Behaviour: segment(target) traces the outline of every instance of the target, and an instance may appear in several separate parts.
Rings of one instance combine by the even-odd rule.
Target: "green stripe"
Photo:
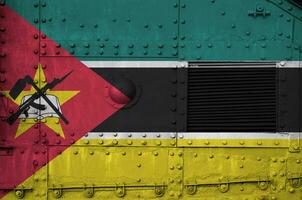
[[[302,41],[302,10],[285,1],[281,4],[274,1],[249,1],[235,0],[229,1],[201,0],[93,0],[86,1],[78,0],[54,0],[50,1],[40,0],[30,1],[9,0],[8,4],[31,23],[41,30],[67,50],[83,60],[204,60],[211,61],[282,60],[300,60]],[[37,18],[39,22],[35,23]]]

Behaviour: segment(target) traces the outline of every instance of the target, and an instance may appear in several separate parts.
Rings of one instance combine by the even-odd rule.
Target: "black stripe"
[[[97,127],[92,131],[125,131],[129,132],[152,131],[163,131],[167,132],[182,131],[202,132],[207,131],[241,131],[252,132],[300,131],[301,127],[301,83],[300,79],[302,71],[297,68],[286,68],[282,69],[276,68],[271,64],[265,63],[265,69],[254,63],[252,68],[250,62],[246,68],[236,68],[231,66],[227,68],[215,68],[194,63],[194,68],[184,69],[160,68],[94,68],[93,70],[118,88],[133,100],[126,107],[115,114]],[[128,89],[134,85],[135,89]],[[125,84],[129,79],[131,83]]]

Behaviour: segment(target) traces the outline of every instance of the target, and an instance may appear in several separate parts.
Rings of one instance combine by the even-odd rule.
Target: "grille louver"
[[[188,68],[188,102],[187,131],[264,131],[276,131],[276,69],[273,67],[238,67],[234,68],[214,67],[207,67],[205,66],[199,67]]]

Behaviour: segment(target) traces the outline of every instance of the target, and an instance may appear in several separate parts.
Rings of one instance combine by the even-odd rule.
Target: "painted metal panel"
[[[49,37],[53,39],[72,54],[76,56],[109,58],[114,59],[117,57],[137,57],[146,58],[150,57],[163,58],[177,58],[178,16],[178,7],[172,6],[177,4],[178,0],[167,1],[157,0],[147,1],[133,0],[127,1],[111,0],[69,1],[71,0],[63,1],[56,0],[54,1],[43,1],[46,5],[41,8],[41,30]],[[55,47],[44,46],[42,56],[61,56]],[[71,10],[69,5],[76,5]],[[44,45],[43,37],[40,45]]]

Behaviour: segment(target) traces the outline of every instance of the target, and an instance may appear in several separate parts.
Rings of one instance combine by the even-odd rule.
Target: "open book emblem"
[[[24,118],[31,119],[36,119],[41,120],[45,118],[50,117],[60,118],[59,116],[43,98],[39,98],[34,101],[35,104],[45,105],[44,106],[45,109],[34,108],[33,106],[29,106],[29,109],[25,112],[27,113],[22,113],[19,117],[19,118],[24,119]],[[47,94],[46,96],[49,100],[56,108],[61,113],[62,113],[58,99],[56,96]],[[33,95],[27,95],[22,98],[22,104],[28,100]]]

